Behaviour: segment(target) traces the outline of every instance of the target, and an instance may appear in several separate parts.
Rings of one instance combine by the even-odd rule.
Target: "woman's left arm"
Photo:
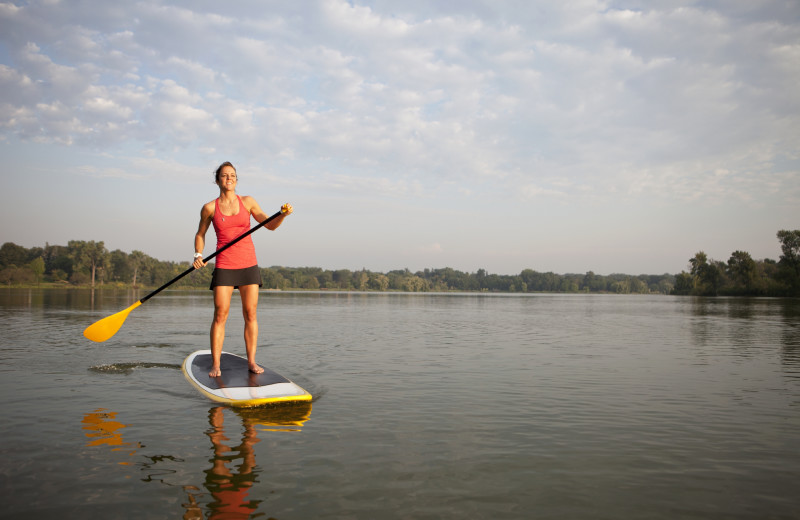
[[[260,223],[270,217],[264,213],[253,197],[247,196],[243,196],[242,200],[245,206],[256,221]],[[287,203],[282,206],[282,213],[264,226],[268,229],[274,230],[281,225],[285,217],[292,213],[293,209],[291,205]]]

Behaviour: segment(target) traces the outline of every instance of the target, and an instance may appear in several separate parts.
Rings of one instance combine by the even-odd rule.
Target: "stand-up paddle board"
[[[305,390],[280,374],[265,368],[263,373],[255,374],[249,371],[247,359],[225,352],[221,353],[221,376],[212,378],[209,374],[212,364],[211,350],[202,350],[190,354],[185,360],[182,366],[183,373],[187,380],[204,395],[213,400],[235,407],[252,407],[275,403],[310,401],[313,397]]]

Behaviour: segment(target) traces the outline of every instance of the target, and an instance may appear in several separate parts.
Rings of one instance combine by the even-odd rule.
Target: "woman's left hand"
[[[281,212],[285,217],[293,212],[293,208],[291,204],[287,203],[285,203],[285,204],[281,206]]]

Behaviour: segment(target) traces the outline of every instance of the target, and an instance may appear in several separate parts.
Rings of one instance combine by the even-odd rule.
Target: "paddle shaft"
[[[244,238],[248,236],[268,223],[282,214],[282,210],[277,212],[254,227],[243,233],[207,257],[203,259],[204,264],[208,262],[216,256]],[[163,285],[142,298],[138,302],[143,303],[180,279],[194,271],[195,271],[195,267],[191,267]]]

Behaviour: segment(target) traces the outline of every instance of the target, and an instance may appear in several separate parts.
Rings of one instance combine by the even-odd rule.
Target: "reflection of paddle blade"
[[[114,420],[117,414],[113,412],[101,408],[89,413],[85,414],[82,421],[85,434],[88,439],[86,446],[92,447],[104,445],[111,447],[111,451],[130,451],[128,455],[134,455],[141,446],[139,443],[124,442],[122,431],[127,425]],[[130,465],[130,462],[123,461],[118,463],[124,465]]]
[[[122,434],[120,430],[126,427],[127,425],[111,420],[116,417],[116,412],[108,412],[103,409],[99,409],[94,412],[85,414],[84,418],[82,421],[84,430],[89,430],[84,434],[90,439],[86,445],[90,446],[107,445],[112,446],[126,446],[130,444],[125,442],[124,443]]]
[[[141,301],[138,301],[124,310],[100,320],[91,325],[84,330],[84,336],[89,339],[96,342],[104,342],[113,336],[120,328],[130,312],[141,304]]]

